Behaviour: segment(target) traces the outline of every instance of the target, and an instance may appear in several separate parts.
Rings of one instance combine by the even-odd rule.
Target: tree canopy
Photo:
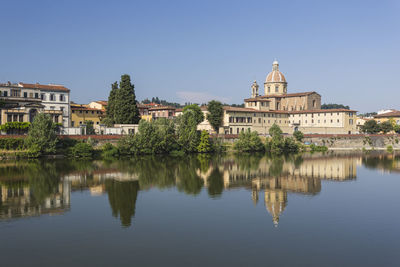
[[[223,108],[222,103],[218,101],[213,100],[208,103],[208,109],[207,120],[208,120],[210,124],[217,133],[219,132],[219,128],[221,127],[223,118]]]
[[[27,138],[25,139],[25,143],[27,148],[39,154],[48,154],[56,152],[56,145],[58,140],[56,133],[57,125],[54,123],[49,115],[42,113],[38,113],[40,114],[36,115],[29,129]]]
[[[350,109],[350,107],[348,106],[346,106],[342,104],[335,104],[331,103],[329,104],[325,104],[321,105],[321,109]]]
[[[195,118],[196,122],[197,125],[202,122],[203,122],[204,118],[204,116],[203,112],[202,112],[200,107],[196,104],[190,104],[192,105],[185,106],[183,110],[183,113],[190,112],[192,112]]]

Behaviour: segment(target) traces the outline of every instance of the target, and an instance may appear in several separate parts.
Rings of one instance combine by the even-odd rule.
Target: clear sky
[[[229,103],[242,103],[244,98],[249,97],[251,82],[256,79],[261,88],[275,58],[280,62],[280,69],[286,76],[289,92],[316,91],[322,94],[322,103],[343,103],[362,112],[388,108],[400,108],[400,88],[398,80],[400,73],[400,0],[363,1],[250,1],[204,1],[175,0],[155,1],[71,1],[36,1],[0,0],[0,81],[52,83],[63,84],[70,88],[72,101],[83,103],[107,98],[111,83],[119,79],[121,74],[131,74],[139,100],[154,96],[177,102],[204,102],[214,98]]]

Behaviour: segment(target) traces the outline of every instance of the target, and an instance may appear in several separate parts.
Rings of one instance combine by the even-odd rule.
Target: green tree
[[[251,132],[250,130],[246,130],[248,131],[241,132],[238,139],[234,144],[235,151],[236,150],[240,152],[245,152],[262,151],[264,150],[264,146],[261,140],[256,131]]]
[[[221,127],[223,119],[223,108],[222,103],[218,101],[213,100],[208,103],[208,109],[207,120],[208,120],[210,124],[216,132],[218,135],[219,129]]]
[[[106,109],[106,117],[103,122],[104,123],[108,126],[110,126],[115,123],[115,114],[116,98],[118,91],[119,90],[117,81],[111,85],[111,90],[108,99],[108,103]]]
[[[188,112],[193,112],[193,113],[195,117],[196,123],[197,125],[204,121],[204,115],[200,107],[196,104],[192,104],[184,107],[183,112],[183,113]]]
[[[200,140],[200,142],[197,148],[198,152],[203,153],[207,153],[212,151],[213,149],[209,139],[210,139],[209,133],[207,131],[203,130],[201,133]]]
[[[274,136],[282,135],[283,132],[282,131],[278,125],[274,123],[269,130],[269,135],[273,137]]]
[[[56,131],[57,125],[54,123],[49,115],[42,113],[38,113],[40,114],[36,115],[29,129],[27,138],[25,140],[26,147],[31,150],[37,153],[38,155],[43,154],[50,154],[56,152],[56,145],[58,140],[57,138]]]
[[[379,124],[380,128],[381,131],[385,134],[393,130],[393,126],[390,121],[386,121],[384,122],[383,122]]]
[[[200,141],[200,137],[199,132],[197,129],[197,122],[195,114],[192,112],[185,112],[177,118],[178,127],[177,128],[177,141],[181,149],[187,153],[196,152],[198,148]]]
[[[303,142],[302,141],[304,137],[304,134],[300,131],[295,131],[293,134],[294,138],[299,142]]]
[[[377,122],[374,120],[370,120],[366,122],[365,123],[361,128],[361,130],[363,133],[374,134],[379,133],[381,129]]]
[[[114,122],[118,124],[136,124],[140,121],[140,117],[139,112],[137,106],[135,93],[134,86],[131,82],[130,76],[124,73],[121,77],[120,85],[115,97],[115,106],[113,107],[114,111]]]
[[[321,104],[321,109],[350,109],[350,107],[348,106],[346,106],[342,104],[323,104],[322,106]]]

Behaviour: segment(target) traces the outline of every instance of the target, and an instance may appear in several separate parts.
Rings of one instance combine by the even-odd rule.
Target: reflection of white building
[[[70,196],[71,188],[68,182],[65,181],[60,183],[56,189],[56,191],[47,196],[41,203],[37,203],[32,193],[32,190],[29,185],[19,185],[10,187],[6,185],[0,185],[0,198],[1,200],[0,219],[6,219],[22,217],[38,216],[44,214],[56,214],[63,213],[70,209]]]

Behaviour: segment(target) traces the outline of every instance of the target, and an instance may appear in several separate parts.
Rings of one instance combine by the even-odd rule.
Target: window
[[[258,123],[261,123],[261,118],[259,118],[258,121]]]
[[[7,116],[7,122],[12,122],[12,116],[13,115],[9,114]]]
[[[279,88],[277,85],[275,88],[275,92],[278,92]]]
[[[80,110],[79,113],[82,113],[82,110]]]
[[[39,98],[39,93],[35,93],[35,97],[36,99]]]
[[[92,111],[92,114],[94,114],[94,111]]]
[[[331,120],[331,123],[333,123],[333,120]]]
[[[79,123],[81,126],[82,122],[82,121],[80,121]]]
[[[337,119],[338,124],[339,123],[339,119]]]
[[[50,101],[55,101],[55,95],[54,94],[50,94]]]
[[[4,97],[7,97],[8,93],[7,91],[4,91],[3,94]]]
[[[268,93],[270,93],[270,87],[268,85]]]
[[[33,98],[33,93],[29,93],[29,97],[32,98]]]
[[[55,110],[55,106],[50,106],[51,111],[52,110]]]
[[[72,127],[74,127],[74,123],[76,122],[72,121],[71,124]]]
[[[73,111],[72,109],[72,113],[75,113],[74,109]]]
[[[21,114],[19,116],[19,122],[23,122],[23,116],[25,115]]]
[[[99,122],[99,121],[97,121],[96,123],[98,126]]]
[[[60,101],[65,101],[63,93],[62,95],[61,93],[59,97]]]
[[[314,120],[312,118],[312,123],[314,123]]]
[[[14,97],[20,97],[20,90],[18,90],[12,89],[11,92],[11,96]]]
[[[41,94],[41,99],[45,101],[46,99],[45,94]]]
[[[350,119],[349,122],[350,125],[353,125],[353,119]]]
[[[88,111],[84,112],[87,114],[88,114]]]
[[[24,94],[24,98],[27,98],[28,97],[28,93],[26,92],[24,92],[23,96]]]

